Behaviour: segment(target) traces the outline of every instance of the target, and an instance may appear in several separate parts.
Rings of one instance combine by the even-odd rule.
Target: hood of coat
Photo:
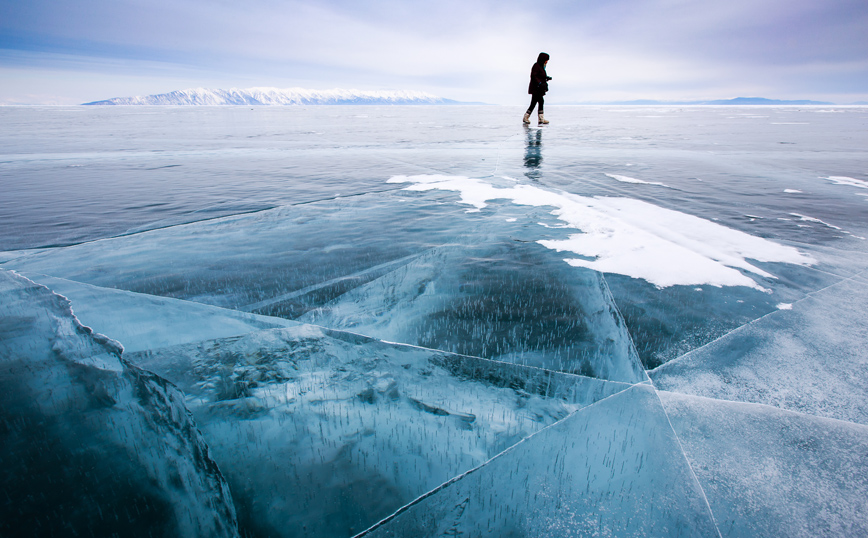
[[[539,55],[536,63],[541,66],[544,66],[545,62],[547,62],[550,58],[549,54],[545,53],[546,52],[541,52]]]

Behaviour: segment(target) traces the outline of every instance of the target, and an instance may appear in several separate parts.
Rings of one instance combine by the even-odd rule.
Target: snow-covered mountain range
[[[132,97],[121,97],[87,103],[85,105],[341,105],[345,104],[410,105],[423,104],[430,105],[461,104],[456,101],[443,98],[422,91],[390,90],[369,91],[349,89],[314,90],[299,88],[282,89],[262,87],[245,89],[210,89],[202,88],[179,90],[163,94]]]

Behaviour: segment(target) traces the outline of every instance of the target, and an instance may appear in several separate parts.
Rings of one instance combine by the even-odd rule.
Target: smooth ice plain
[[[0,535],[242,536],[246,537],[605,536],[860,536],[868,534],[868,217],[868,107],[547,107],[551,125],[523,127],[520,109],[490,106],[239,107],[0,107],[0,460],[3,464]]]

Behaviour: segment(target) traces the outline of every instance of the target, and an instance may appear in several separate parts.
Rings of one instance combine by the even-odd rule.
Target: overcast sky
[[[758,96],[783,99],[811,99],[845,103],[868,100],[868,0],[521,0],[330,0],[302,2],[275,0],[0,0],[0,104],[72,104],[114,97],[153,94],[188,88],[290,87],[424,90],[446,98],[511,105],[525,104],[529,69],[541,50],[551,54],[549,103],[640,99],[682,100]]]

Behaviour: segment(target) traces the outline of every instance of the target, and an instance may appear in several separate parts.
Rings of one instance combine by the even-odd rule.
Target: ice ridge
[[[0,458],[5,468],[0,487],[15,494],[15,500],[0,505],[0,534],[6,536],[31,534],[36,529],[47,535],[67,534],[72,529],[88,529],[95,535],[126,534],[133,525],[144,535],[238,537],[236,514],[229,487],[185,405],[183,395],[163,378],[135,367],[122,358],[117,344],[85,327],[73,315],[68,301],[44,287],[8,271],[0,271],[0,319],[4,320],[0,342],[0,405],[3,428]]]

